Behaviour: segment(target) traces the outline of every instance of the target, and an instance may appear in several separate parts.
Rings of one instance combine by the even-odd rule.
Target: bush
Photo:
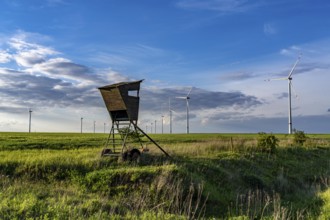
[[[301,131],[294,129],[294,137],[293,141],[294,145],[303,145],[307,139],[307,137],[304,132],[305,131]]]
[[[134,131],[136,130],[129,128],[131,127],[122,127],[124,128],[120,128],[119,130],[120,136],[121,134],[124,138],[124,136],[127,135],[127,138],[132,141],[135,142],[141,141],[140,140],[144,135],[139,131]]]
[[[276,149],[277,145],[278,147],[278,142],[279,140],[272,134],[267,134],[264,132],[260,132],[258,133],[259,135],[257,144],[258,148],[260,148],[262,152],[267,152],[272,154],[275,153]]]

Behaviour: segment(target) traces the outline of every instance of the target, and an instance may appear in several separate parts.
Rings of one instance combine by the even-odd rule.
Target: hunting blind
[[[145,149],[142,144],[141,138],[139,132],[141,133],[157,146],[166,156],[169,156],[162,148],[141,129],[137,125],[139,109],[139,103],[140,99],[139,97],[140,85],[143,80],[127,82],[122,82],[105,86],[98,88],[102,96],[112,121],[111,129],[106,143],[106,147],[102,152],[102,156],[107,155],[117,155],[121,153],[123,157],[123,159],[127,159],[134,160],[139,157],[141,153],[138,149],[128,146],[129,142],[128,139],[134,137],[134,142],[139,142],[139,143],[144,151]],[[117,146],[121,146],[121,151],[120,153]],[[112,149],[107,148],[110,145],[112,145]]]

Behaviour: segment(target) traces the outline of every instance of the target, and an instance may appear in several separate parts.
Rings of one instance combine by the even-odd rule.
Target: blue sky
[[[268,81],[267,79],[287,76],[300,53],[301,59],[292,75],[294,89],[292,101],[293,128],[310,133],[330,133],[330,103],[328,98],[330,75],[330,2],[325,0],[280,0],[276,1],[260,0],[139,0],[97,0],[93,1],[81,0],[2,0],[1,5],[0,24],[0,131],[28,131],[28,109],[32,109],[32,132],[80,132],[80,118],[84,117],[83,132],[93,132],[96,122],[96,132],[104,132],[104,122],[108,131],[110,119],[99,92],[96,88],[117,82],[144,79],[141,90],[140,128],[151,130],[151,123],[156,124],[157,133],[161,131],[161,116],[164,115],[164,132],[169,133],[169,98],[173,112],[173,133],[184,133],[186,126],[186,101],[174,97],[186,95],[192,86],[190,104],[190,132],[265,132],[286,133],[288,129],[288,81]]]

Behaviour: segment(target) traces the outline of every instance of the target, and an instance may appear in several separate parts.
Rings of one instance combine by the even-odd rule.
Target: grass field
[[[274,134],[279,141],[275,152],[263,152],[258,145],[258,134],[155,134],[151,135],[172,157],[167,159],[158,148],[148,142],[149,153],[143,154],[139,163],[120,162],[116,157],[100,157],[107,135],[103,134],[37,133],[0,133],[0,219],[7,219],[330,219],[330,135],[308,134],[308,138],[303,145],[294,145],[293,136],[281,134]]]

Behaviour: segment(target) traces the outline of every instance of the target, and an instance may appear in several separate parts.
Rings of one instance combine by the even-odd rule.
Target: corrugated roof
[[[119,87],[125,85],[136,84],[140,84],[143,80],[144,79],[136,81],[125,82],[121,82],[109,85],[104,86],[102,87],[97,88],[99,89],[110,89]]]

